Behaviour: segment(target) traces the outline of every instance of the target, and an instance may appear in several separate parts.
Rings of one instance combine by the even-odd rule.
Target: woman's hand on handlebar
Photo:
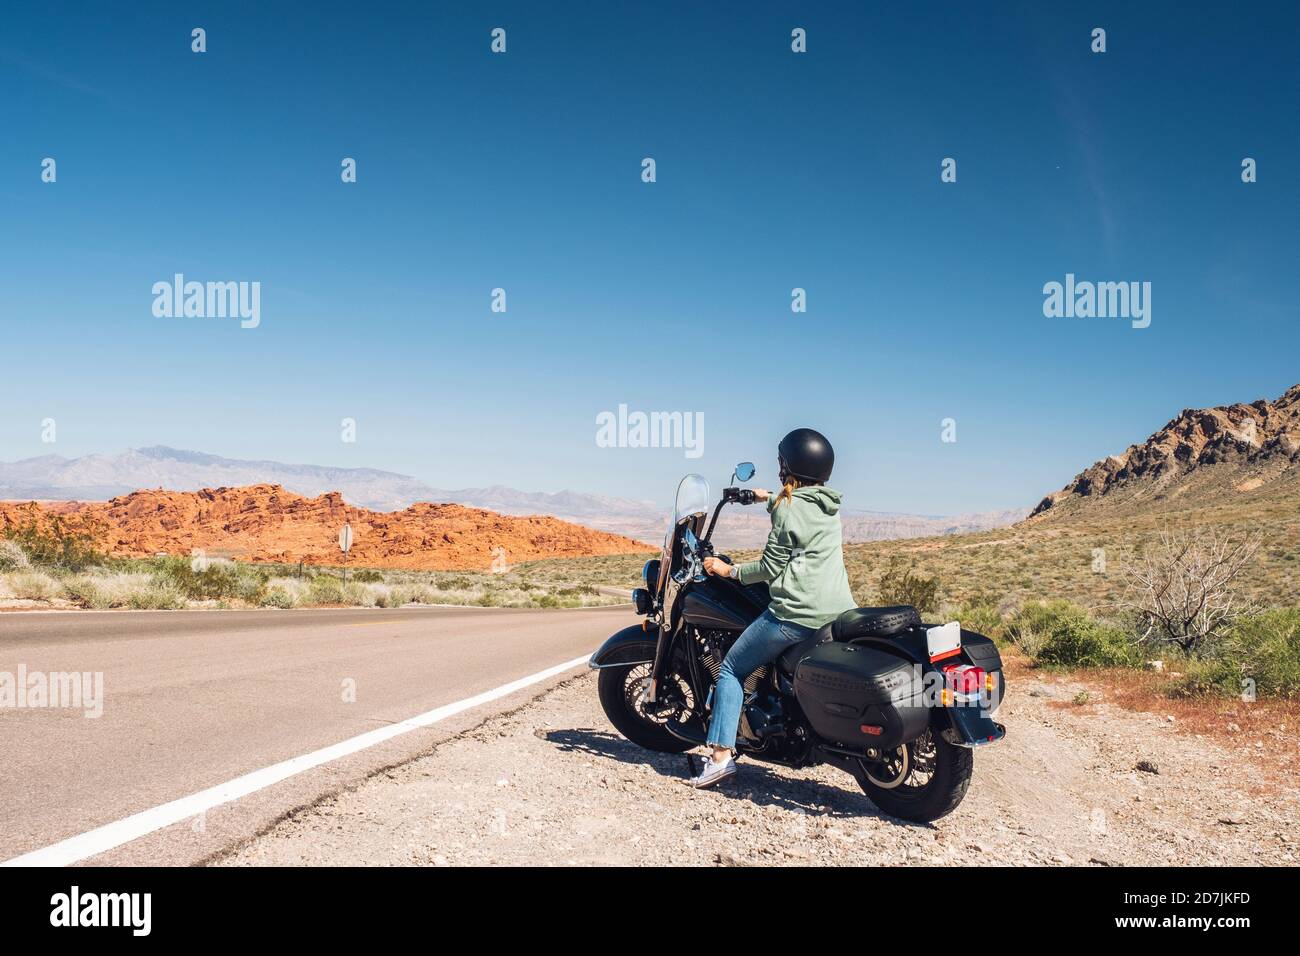
[[[759,488],[753,489],[754,497],[756,501],[765,501],[769,499],[771,494],[768,490]]]
[[[703,564],[706,571],[711,574],[722,577],[730,577],[732,565],[720,558],[710,556],[705,558]]]

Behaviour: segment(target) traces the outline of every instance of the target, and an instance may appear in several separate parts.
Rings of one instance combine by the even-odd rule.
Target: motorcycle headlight
[[[651,559],[644,564],[643,569],[643,580],[648,590],[651,594],[655,593],[657,589],[660,574],[661,562],[659,559]]]

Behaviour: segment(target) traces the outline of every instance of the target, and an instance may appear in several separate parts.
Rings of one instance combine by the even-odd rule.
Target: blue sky
[[[863,4],[473,3],[468,5],[239,3],[21,6],[7,12],[0,44],[0,342],[0,459],[107,452],[160,443],[234,457],[395,469],[447,488],[500,482],[532,490],[574,489],[665,500],[682,472],[700,470],[718,485],[741,457],[759,462],[759,485],[774,483],[774,444],[792,426],[822,429],[840,453],[835,483],[853,508],[941,513],[1031,505],[1096,459],[1143,438],[1185,408],[1276,396],[1300,379],[1297,281],[1299,186],[1289,165],[1300,152],[1294,4],[1255,4],[1249,17],[1185,4]],[[189,279],[261,281],[261,322],[153,317],[151,286],[179,271]],[[704,413],[704,457],[688,460],[681,449],[598,449],[595,416],[618,407]],[[1044,317],[1042,285],[1070,272],[1085,280],[1152,282],[1152,322]],[[358,183],[340,182],[341,158],[357,159]],[[207,29],[208,53],[190,52],[192,27]],[[1242,157],[1257,159],[1259,182],[1241,183]],[[808,313],[791,313],[791,288],[807,289]],[[491,54],[489,31],[507,29],[507,53]],[[790,52],[792,28],[807,29],[808,53]],[[1107,53],[1089,52],[1094,26],[1107,29]],[[957,159],[957,183],[940,183],[942,158]],[[489,311],[492,288],[507,289],[508,312]],[[340,441],[341,418],[357,419],[357,442]],[[59,181],[41,183],[40,163],[55,157]],[[657,183],[640,181],[645,156],[657,160]],[[57,420],[57,443],[40,442],[45,417]],[[939,440],[947,417],[957,421],[957,442]]]

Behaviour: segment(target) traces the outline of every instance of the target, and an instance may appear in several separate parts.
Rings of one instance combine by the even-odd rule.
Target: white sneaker
[[[706,759],[700,773],[688,781],[693,788],[699,789],[708,788],[734,776],[737,772],[737,766],[734,758],[730,757],[722,762],[714,762],[712,758]]]

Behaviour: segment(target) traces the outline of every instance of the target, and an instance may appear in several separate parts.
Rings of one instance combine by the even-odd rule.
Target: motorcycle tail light
[[[883,726],[862,724],[860,727],[862,733],[873,736],[880,736],[883,732]]]
[[[966,695],[977,694],[984,688],[991,689],[985,678],[992,679],[992,674],[988,674],[981,668],[971,665],[963,665],[954,664],[943,668],[946,684],[955,694]]]

